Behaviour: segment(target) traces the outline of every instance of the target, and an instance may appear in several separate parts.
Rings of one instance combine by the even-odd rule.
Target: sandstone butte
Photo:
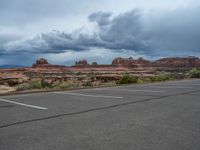
[[[14,69],[0,69],[0,85],[13,85],[25,82],[35,77],[41,77],[53,80],[58,80],[56,79],[62,80],[62,79],[66,80],[71,79],[83,79],[87,78],[90,74],[95,74],[96,78],[101,80],[105,80],[109,79],[114,80],[119,79],[123,74],[127,73],[132,75],[141,76],[152,76],[161,71],[172,72],[183,72],[195,67],[200,67],[200,60],[198,57],[191,56],[187,57],[182,57],[164,58],[154,61],[145,60],[141,57],[137,59],[133,59],[132,57],[128,58],[115,58],[110,65],[103,64],[99,65],[96,61],[90,64],[85,60],[76,61],[74,65],[70,66],[67,66],[50,64],[46,59],[42,58],[38,59],[31,67],[27,67]]]

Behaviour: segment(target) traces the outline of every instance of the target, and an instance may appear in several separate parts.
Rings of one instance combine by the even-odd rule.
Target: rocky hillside
[[[26,83],[33,79],[33,78],[37,78],[44,79],[51,83],[58,81],[68,81],[73,84],[77,83],[81,85],[91,81],[97,83],[95,82],[100,82],[115,81],[120,79],[123,75],[128,74],[134,76],[146,77],[150,77],[154,76],[160,72],[166,71],[164,72],[176,73],[180,74],[192,68],[196,67],[200,67],[200,59],[197,57],[181,57],[167,58],[163,58],[159,60],[153,61],[146,60],[142,58],[134,59],[132,57],[128,58],[117,58],[112,61],[112,64],[106,65],[100,65],[95,62],[91,64],[88,63],[87,60],[82,60],[78,61],[72,66],[68,66],[56,65],[50,64],[47,60],[43,58],[36,60],[32,67],[28,67],[12,69],[0,69],[0,85],[10,86],[14,86],[22,83]]]

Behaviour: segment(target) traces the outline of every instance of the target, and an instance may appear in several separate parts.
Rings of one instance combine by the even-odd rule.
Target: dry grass
[[[1,94],[12,92],[17,90],[13,87],[6,86],[2,85],[0,85],[0,94]]]

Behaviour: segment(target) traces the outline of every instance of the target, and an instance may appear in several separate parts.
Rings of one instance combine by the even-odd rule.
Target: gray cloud
[[[142,50],[146,50],[145,42],[143,38],[142,40],[142,23],[140,11],[136,10],[133,11],[118,15],[118,16],[113,18],[109,24],[105,27],[101,28],[100,35],[101,39],[106,43],[105,46],[105,48],[113,49],[118,50],[122,49],[139,51]]]
[[[200,24],[200,17],[199,19],[198,15],[200,12],[200,7],[198,4],[197,6],[193,6],[189,8],[175,9],[177,10],[170,11],[167,13],[163,15],[153,14],[152,21],[148,22],[146,26],[147,31],[145,36],[147,36],[149,40],[148,39],[148,44],[152,46],[155,49],[168,52],[168,53],[172,52],[176,53],[179,52],[180,54],[186,52],[190,53],[195,52],[199,52],[200,54],[200,32],[199,28]]]
[[[98,48],[113,50],[113,51],[128,50],[147,55],[160,55],[174,53],[175,55],[182,54],[196,54],[200,52],[200,29],[199,31],[200,21],[198,15],[200,12],[199,6],[192,6],[185,8],[179,8],[166,12],[152,12],[145,14],[137,9],[132,11],[113,16],[112,13],[106,12],[100,12],[92,13],[88,18],[90,22],[96,24],[96,29],[90,33],[79,31],[69,33],[57,31],[48,32],[27,40],[7,42],[0,47],[4,53],[25,53],[62,53],[68,51],[77,51],[88,50]]]
[[[112,13],[108,12],[104,12],[98,11],[100,12],[91,13],[93,14],[89,15],[88,19],[90,20],[88,21],[94,22],[98,22],[96,23],[100,26],[104,26],[109,24],[110,22],[110,18],[112,15]]]
[[[7,43],[4,45],[4,49],[13,53],[17,52],[21,52],[44,53],[61,53],[68,50],[80,51],[81,50],[88,50],[91,48],[96,47],[108,49],[119,50],[123,49],[130,50],[141,50],[145,48],[145,46],[140,36],[141,31],[142,29],[139,12],[135,10],[115,17],[113,19],[109,19],[112,13],[101,13],[103,12],[94,13],[89,16],[90,21],[96,21],[98,26],[98,31],[94,31],[93,33],[89,34],[80,32],[76,32],[68,33],[57,31],[53,31],[48,33],[44,33],[31,39],[26,40]]]
[[[60,0],[55,2],[55,0],[1,0],[0,5],[0,15],[1,25],[12,26],[20,26],[29,23],[34,23],[41,20],[51,18],[60,17],[78,12],[78,8],[76,7],[78,3],[74,1],[68,0]]]

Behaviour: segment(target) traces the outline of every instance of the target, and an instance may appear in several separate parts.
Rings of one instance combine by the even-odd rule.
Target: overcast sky
[[[9,0],[0,0],[0,65],[5,64],[31,65],[37,58],[44,57],[48,59],[51,63],[70,65],[76,60],[87,59],[91,62],[96,61],[99,63],[110,63],[114,57],[127,57],[131,56],[135,58],[141,56],[150,59],[156,59],[161,57],[176,56],[185,56],[189,55],[200,56],[200,2],[197,0],[111,0],[103,0],[99,1],[95,0]]]

